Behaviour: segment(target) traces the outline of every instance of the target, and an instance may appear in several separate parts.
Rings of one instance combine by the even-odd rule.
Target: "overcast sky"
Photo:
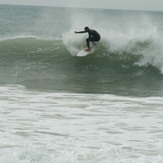
[[[33,5],[50,6],[54,6],[73,7],[82,7],[95,8],[101,8],[116,9],[120,9],[139,10],[159,10],[163,11],[163,0],[0,0],[0,4],[12,4],[29,5]]]

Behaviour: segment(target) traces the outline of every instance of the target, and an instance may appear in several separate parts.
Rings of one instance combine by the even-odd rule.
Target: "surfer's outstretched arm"
[[[76,34],[81,33],[86,33],[86,31],[78,31],[80,32],[75,31]]]

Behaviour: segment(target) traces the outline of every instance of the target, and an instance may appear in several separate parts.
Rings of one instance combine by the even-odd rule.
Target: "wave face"
[[[163,74],[163,49],[162,45],[163,41],[162,34],[163,24],[161,12],[148,12],[108,10],[86,9],[73,9],[40,7],[20,6],[10,6],[0,5],[2,16],[0,19],[2,28],[0,32],[0,72],[1,76],[0,80],[0,84],[18,84],[23,85],[32,89],[55,90],[61,92],[101,93],[111,93],[125,95],[138,95],[142,96],[151,95],[158,95],[163,94],[161,90],[163,82],[162,72]],[[97,44],[97,50],[91,55],[82,58],[76,57],[77,52],[85,46],[85,40],[88,34],[74,34],[74,31],[82,30],[86,25],[98,31],[102,37],[101,41]]]

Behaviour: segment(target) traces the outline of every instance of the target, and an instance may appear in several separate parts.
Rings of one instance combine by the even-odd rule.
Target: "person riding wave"
[[[101,38],[100,34],[95,30],[91,29],[88,28],[90,27],[86,27],[85,26],[84,31],[78,31],[80,32],[75,31],[76,34],[81,33],[88,33],[89,36],[86,40],[87,45],[87,49],[84,50],[89,51],[91,50],[90,46],[90,42],[96,42],[100,40]]]

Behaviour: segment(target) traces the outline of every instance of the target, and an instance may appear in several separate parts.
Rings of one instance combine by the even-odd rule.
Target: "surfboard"
[[[88,55],[94,52],[95,50],[95,48],[91,48],[91,50],[90,51],[86,51],[85,48],[83,49],[77,53],[78,58],[79,57],[83,57]]]
[[[79,57],[83,57],[88,55],[94,52],[96,49],[95,43],[93,44],[94,43],[89,44],[91,45],[91,50],[90,51],[86,51],[85,48],[78,52],[77,55]]]

